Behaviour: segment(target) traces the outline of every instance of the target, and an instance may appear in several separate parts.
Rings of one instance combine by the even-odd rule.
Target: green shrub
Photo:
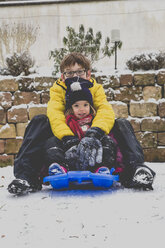
[[[9,23],[3,20],[0,24],[0,66],[2,67],[6,66],[5,62],[7,54],[22,53],[25,51],[30,51],[30,47],[35,43],[39,32],[39,26],[37,26],[32,24],[28,24],[25,22],[20,21],[16,22],[13,22]]]
[[[79,32],[77,32],[71,27],[67,26],[66,29],[67,33],[67,37],[63,37],[63,43],[64,47],[59,49],[55,49],[52,51],[50,51],[50,59],[53,58],[54,62],[54,70],[53,74],[59,73],[60,69],[60,65],[61,61],[66,54],[73,52],[79,52],[83,54],[87,57],[88,57],[91,62],[92,65],[99,60],[104,58],[105,56],[110,57],[115,51],[115,44],[111,48],[110,45],[110,38],[106,37],[103,47],[102,44],[102,35],[100,31],[99,31],[94,35],[93,29],[89,28],[86,33],[84,26],[81,24],[79,27]],[[122,45],[122,44],[121,40],[117,43],[117,47],[120,49]]]
[[[144,70],[144,71],[151,70],[157,70],[163,68],[165,68],[165,52],[161,52],[157,53],[152,52],[150,53],[143,53],[135,56],[130,59],[126,62],[127,68],[133,71]]]
[[[31,69],[34,65],[34,61],[27,52],[25,52],[18,54],[19,53],[15,53],[12,55],[7,56],[6,61],[7,69],[6,67],[6,72],[11,75],[13,76],[17,76],[23,73],[25,75],[29,75],[30,73],[30,67]],[[5,69],[2,70],[5,71]]]

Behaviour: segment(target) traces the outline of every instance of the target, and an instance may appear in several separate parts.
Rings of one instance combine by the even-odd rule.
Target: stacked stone
[[[25,77],[12,78],[8,77],[1,78],[0,81],[0,167],[8,165],[12,165],[15,157],[22,143],[23,138],[26,127],[28,123],[35,115],[42,114],[46,114],[47,103],[49,99],[49,89],[53,84],[55,80],[53,77],[37,77],[33,78]]]
[[[143,148],[144,153],[146,161],[151,162],[165,162],[165,71],[162,70],[156,73],[142,73],[124,74],[119,76],[99,77],[98,80],[101,84],[102,83],[107,95],[108,99],[111,103],[115,112],[116,118],[127,118],[131,123],[134,129],[136,136]]]
[[[136,135],[143,148],[145,156],[145,160],[151,162],[165,161],[165,70],[153,73],[139,73],[108,76],[100,76],[96,77],[97,81],[102,84],[105,90],[108,100],[112,105],[115,112],[116,118],[127,118],[131,123],[134,129]],[[28,123],[35,115],[42,114],[46,114],[47,103],[49,99],[49,90],[56,78],[50,77],[19,77],[15,78],[11,77],[1,77],[0,82],[0,167],[13,164],[14,159],[21,145],[25,129]]]

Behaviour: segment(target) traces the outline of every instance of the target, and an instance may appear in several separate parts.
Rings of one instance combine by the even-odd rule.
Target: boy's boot
[[[136,170],[132,179],[132,186],[135,188],[152,189],[154,188],[152,186],[154,179],[156,173],[149,168],[141,166],[138,166]]]
[[[147,190],[151,190],[153,189],[152,185],[156,174],[152,169],[143,164],[133,165],[134,164],[127,166],[124,170],[120,175],[120,180],[124,187],[131,188],[137,188]]]
[[[9,184],[7,189],[9,192],[9,193],[18,195],[23,194],[30,192],[34,192],[42,189],[42,185],[40,184],[33,185],[28,183],[28,181],[26,180],[15,178],[17,179],[15,179]]]

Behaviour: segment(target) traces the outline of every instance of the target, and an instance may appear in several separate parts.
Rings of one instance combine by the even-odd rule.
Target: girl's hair
[[[83,55],[81,53],[73,52],[69,54],[64,57],[60,65],[60,69],[61,73],[63,73],[66,67],[74,66],[77,62],[77,64],[82,66],[83,68],[87,70],[87,71],[91,69],[90,61]]]
[[[65,112],[65,117],[66,117],[71,114],[75,114],[73,112],[73,110],[74,109],[70,108]],[[90,115],[91,113],[94,117],[96,115],[96,111],[93,106],[90,105]]]

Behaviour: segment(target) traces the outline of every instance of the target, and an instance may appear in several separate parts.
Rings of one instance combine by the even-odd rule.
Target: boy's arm
[[[49,119],[51,127],[53,133],[57,138],[61,139],[65,136],[74,136],[74,135],[71,130],[67,125],[66,123],[66,119],[64,114],[65,108],[65,95],[66,91],[61,87],[55,83],[50,89],[50,101],[48,102],[47,111],[47,115]],[[108,134],[112,128],[114,124],[115,117],[114,112],[111,105],[108,102],[104,91],[102,85],[98,84],[99,83],[94,82],[94,86],[91,89],[92,96],[93,98],[94,108],[96,109],[97,113],[94,119],[93,120],[92,127],[98,127],[103,130],[106,134]]]
[[[101,129],[106,133],[104,134],[109,134],[109,133],[113,126],[115,121],[115,115],[111,105],[107,100],[104,90],[101,84],[95,83],[95,84],[92,90],[91,90],[93,97],[94,108],[96,109],[96,115],[93,120],[92,125],[92,127],[97,127]]]
[[[74,135],[71,130],[66,123],[66,119],[64,114],[65,108],[65,90],[61,87],[55,83],[50,89],[50,99],[48,103],[47,110],[47,115],[49,119],[51,127],[53,133],[57,138],[61,139],[65,136],[74,136]]]

